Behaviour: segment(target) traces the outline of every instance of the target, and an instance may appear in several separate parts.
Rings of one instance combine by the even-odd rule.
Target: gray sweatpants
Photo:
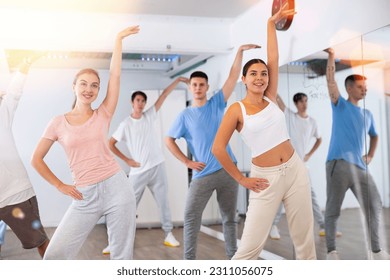
[[[121,171],[105,180],[93,185],[77,188],[83,195],[83,200],[73,200],[55,232],[44,255],[44,259],[74,259],[77,255],[84,242],[91,231],[101,217],[105,216],[111,253],[110,259],[125,260],[132,259],[135,233],[135,223],[136,203],[133,189],[130,185],[128,179],[123,171]]]
[[[159,210],[160,214],[160,219],[162,224],[162,228],[166,234],[172,231],[173,225],[172,223],[168,197],[168,184],[167,180],[165,167],[165,163],[162,163],[144,172],[137,174],[131,175],[129,176],[130,182],[134,189],[136,200],[137,208],[147,185],[155,200]]]
[[[206,176],[192,181],[188,190],[185,210],[184,225],[184,258],[189,260],[196,259],[197,239],[201,224],[202,214],[214,190],[217,192],[217,199],[222,218],[223,231],[225,242],[225,251],[230,260],[237,250],[237,232],[236,209],[237,202],[238,184],[223,168],[211,174]]]
[[[372,176],[367,171],[360,168],[355,165],[342,160],[333,160],[326,163],[327,193],[327,198],[325,216],[325,225],[327,248],[328,252],[336,250],[336,231],[337,221],[340,215],[341,207],[347,190],[350,189],[356,197],[365,216],[368,233],[371,243],[371,249],[376,252],[380,250],[379,237],[379,225],[381,217],[382,205],[381,199]]]

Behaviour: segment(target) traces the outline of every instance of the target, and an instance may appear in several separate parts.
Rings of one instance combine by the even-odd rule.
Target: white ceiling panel
[[[9,8],[42,10],[71,11],[110,13],[144,14],[199,17],[234,18],[238,16],[247,10],[252,6],[260,2],[262,0],[171,0],[0,0],[0,8]]]

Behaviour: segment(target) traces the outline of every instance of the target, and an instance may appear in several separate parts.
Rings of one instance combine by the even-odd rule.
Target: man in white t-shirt
[[[146,94],[140,90],[133,93],[131,98],[132,106],[132,112],[129,117],[123,120],[112,136],[109,143],[111,151],[126,163],[130,167],[129,178],[131,184],[134,188],[137,205],[138,206],[147,185],[154,197],[160,212],[160,218],[165,235],[164,245],[171,247],[176,247],[180,245],[171,232],[173,228],[167,193],[168,193],[168,186],[163,153],[157,141],[158,137],[154,128],[157,117],[157,113],[167,97],[180,82],[188,83],[188,79],[183,77],[178,77],[164,90],[157,100],[154,105],[144,112],[147,100]],[[128,157],[124,154],[116,147],[116,143],[121,141],[125,142],[131,158]],[[103,250],[103,254],[110,254],[109,246]]]
[[[4,237],[4,232],[6,228],[6,224],[11,228],[22,244],[24,249],[37,248],[40,255],[43,256],[49,243],[49,240],[41,223],[40,219],[37,199],[28,175],[18,152],[12,131],[12,126],[16,110],[23,92],[23,89],[27,74],[31,65],[41,54],[36,53],[30,57],[24,59],[14,76],[6,92],[0,92],[0,220],[4,221],[0,227],[0,250]]]
[[[318,148],[320,146],[322,139],[315,119],[307,115],[308,101],[307,95],[303,93],[297,93],[293,96],[293,100],[298,112],[294,112],[284,104],[284,103],[278,94],[277,101],[279,108],[283,111],[285,115],[291,143],[299,157],[306,163]],[[321,236],[325,236],[325,226],[324,217],[318,204],[315,192],[311,186],[312,204],[314,217],[320,228],[319,235]],[[278,230],[277,225],[281,217],[282,205],[281,205],[275,218],[270,233],[271,239],[280,239],[280,235]],[[340,236],[341,232],[338,232],[338,236]],[[311,145],[314,138],[315,142]]]

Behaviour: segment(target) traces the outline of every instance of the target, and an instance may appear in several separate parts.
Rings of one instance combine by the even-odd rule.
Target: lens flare
[[[18,219],[24,219],[25,215],[23,211],[20,208],[16,207],[12,210],[12,216]]]
[[[41,228],[41,224],[39,220],[34,220],[32,223],[32,228],[36,230],[40,228]]]

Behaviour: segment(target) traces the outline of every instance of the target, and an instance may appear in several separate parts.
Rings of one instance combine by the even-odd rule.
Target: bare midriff
[[[291,158],[294,152],[294,150],[289,140],[287,140],[268,151],[254,158],[252,158],[252,163],[257,166],[262,167],[268,167],[277,166],[286,162]]]

